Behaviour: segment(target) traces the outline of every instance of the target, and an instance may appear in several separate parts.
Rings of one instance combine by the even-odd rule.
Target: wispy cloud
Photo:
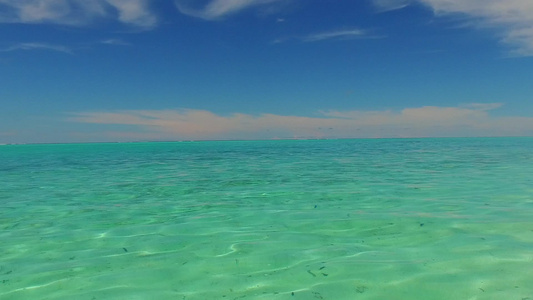
[[[408,2],[413,3],[420,3],[432,9],[437,16],[449,16],[460,15],[470,17],[468,25],[480,28],[488,28],[496,30],[501,42],[512,47],[512,54],[522,56],[533,56],[533,1],[529,0],[421,0],[374,0],[375,4],[384,9],[394,9],[404,7]]]
[[[131,46],[131,44],[121,39],[108,39],[100,41],[101,44],[111,45],[124,46]]]
[[[144,28],[151,28],[155,26],[157,22],[157,18],[153,13],[149,11],[148,6],[149,0],[107,0],[108,3],[115,7],[118,12],[119,18],[120,21],[127,24],[132,24]]]
[[[31,24],[48,23],[80,26],[89,24],[95,20],[103,18],[112,19],[118,17],[118,21],[125,24],[147,29],[154,27],[157,22],[157,18],[149,9],[149,0],[93,0],[89,1],[85,0],[0,0],[0,22],[7,23],[24,23]]]
[[[66,53],[68,54],[72,54],[73,53],[71,49],[65,46],[43,43],[18,43],[6,48],[0,51],[7,52],[21,50],[48,50]]]
[[[352,28],[350,29],[344,29],[336,30],[314,33],[307,35],[303,36],[289,37],[279,38],[273,41],[272,44],[277,44],[290,41],[315,42],[323,41],[328,40],[341,40],[364,39],[371,39],[381,38],[383,37],[369,34],[367,30],[356,28]]]
[[[364,37],[368,37],[365,31],[360,29],[350,29],[346,30],[341,30],[325,32],[318,33],[309,35],[302,38],[303,41],[310,42],[320,41],[324,40],[333,39],[351,39]]]
[[[184,14],[208,20],[213,20],[218,19],[227,15],[233,14],[249,8],[284,1],[282,0],[211,0],[205,5],[198,7],[198,1],[182,0],[174,0],[179,11]]]
[[[238,113],[224,116],[203,110],[146,110],[102,112],[81,112],[72,114],[68,121],[75,122],[101,124],[130,125],[132,130],[122,131],[123,139],[130,140],[136,136],[141,139],[209,139],[300,138],[396,137],[455,136],[490,136],[533,135],[533,118],[521,117],[496,117],[490,115],[490,110],[498,108],[499,104],[479,104],[457,107],[437,107],[431,106],[408,108],[398,111],[387,110],[377,111],[339,111],[335,110],[323,111],[313,117],[269,114],[253,115]],[[114,139],[121,135],[116,131],[112,131]]]
[[[394,10],[403,8],[409,5],[409,3],[413,0],[374,0],[374,3],[379,10],[384,11]]]

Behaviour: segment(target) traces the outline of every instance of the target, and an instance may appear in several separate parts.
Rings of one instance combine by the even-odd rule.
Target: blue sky
[[[84,142],[211,139],[342,138],[473,136],[508,136],[533,135],[533,2],[528,0],[196,0],[0,0],[0,143]]]

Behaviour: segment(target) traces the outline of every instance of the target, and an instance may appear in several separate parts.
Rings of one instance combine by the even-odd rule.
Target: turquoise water
[[[389,299],[533,299],[533,138],[476,138],[472,139],[390,139],[368,140],[182,142],[170,143],[36,145],[0,145],[0,299]]]

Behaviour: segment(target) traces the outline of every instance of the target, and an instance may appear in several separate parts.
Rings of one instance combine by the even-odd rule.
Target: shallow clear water
[[[478,138],[474,139],[417,139],[147,143],[125,144],[0,145],[0,299],[372,299],[533,299],[533,138]]]

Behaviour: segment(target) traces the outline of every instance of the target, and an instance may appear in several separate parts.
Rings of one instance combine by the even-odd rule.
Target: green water
[[[0,145],[0,299],[289,299],[533,299],[533,138],[476,138],[472,139],[394,139],[372,140],[200,142],[115,144],[23,145]]]

